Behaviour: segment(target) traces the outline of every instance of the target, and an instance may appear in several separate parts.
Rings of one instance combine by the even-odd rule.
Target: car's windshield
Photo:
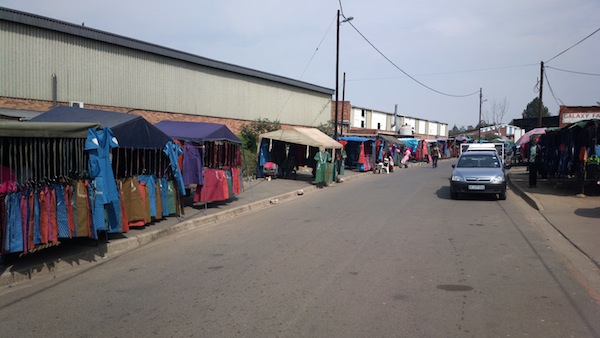
[[[476,154],[478,155],[470,154],[463,154],[458,162],[457,167],[468,168],[497,168],[501,167],[500,162],[496,156],[492,154]]]

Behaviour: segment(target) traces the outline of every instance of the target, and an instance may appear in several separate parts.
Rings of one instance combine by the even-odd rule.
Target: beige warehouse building
[[[292,126],[316,126],[327,123],[331,118],[333,90],[304,82],[214,60],[91,28],[36,15],[0,7],[0,111],[4,118],[24,118],[50,109],[55,105],[74,105],[86,108],[103,109],[140,115],[153,123],[163,120],[177,120],[224,123],[237,133],[242,124],[261,118]]]

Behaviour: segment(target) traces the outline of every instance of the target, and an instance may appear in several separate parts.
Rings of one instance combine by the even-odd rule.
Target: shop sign
[[[563,113],[562,116],[562,123],[565,124],[575,123],[583,120],[596,119],[600,119],[600,111],[596,112],[568,113]]]

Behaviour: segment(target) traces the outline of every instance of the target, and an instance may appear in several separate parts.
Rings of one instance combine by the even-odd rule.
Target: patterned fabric
[[[178,185],[179,190],[183,196],[186,192],[185,187],[182,175],[180,168],[178,164],[178,156],[183,153],[183,149],[178,145],[170,141],[164,146],[163,152],[169,157],[170,161],[170,165],[174,178]]]

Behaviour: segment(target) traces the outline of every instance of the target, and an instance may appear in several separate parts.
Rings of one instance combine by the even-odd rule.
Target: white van
[[[496,151],[500,156],[504,163],[505,160],[505,152],[504,143],[462,143],[461,146],[461,154],[466,151],[485,151],[487,150],[492,151]]]

